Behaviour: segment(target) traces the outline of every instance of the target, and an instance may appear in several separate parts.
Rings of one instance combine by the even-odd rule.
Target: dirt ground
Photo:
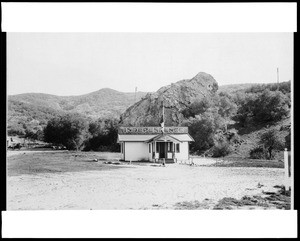
[[[7,193],[7,210],[106,210],[117,209],[121,210],[128,209],[184,209],[181,204],[188,203],[202,203],[196,207],[192,206],[192,209],[214,209],[225,198],[229,198],[241,200],[246,196],[261,195],[263,198],[263,192],[274,192],[279,191],[274,186],[284,184],[284,170],[280,168],[232,167],[198,166],[192,166],[184,164],[170,164],[165,167],[152,164],[134,164],[122,163],[118,165],[110,164],[104,164],[104,160],[93,163],[83,162],[77,166],[76,171],[65,170],[64,172],[47,171],[31,173],[27,172],[15,172],[11,175],[14,169],[22,167],[27,163],[20,165],[20,160],[16,158],[17,154],[10,154],[8,160]],[[253,205],[251,209],[273,209],[277,206],[259,205]],[[79,170],[84,165],[99,165],[95,170],[87,168]],[[39,160],[37,156],[32,156],[28,160]],[[240,206],[240,209],[247,209],[247,207]],[[74,164],[68,160],[68,165]],[[56,154],[52,154],[54,160]],[[58,152],[58,156],[63,154]],[[30,155],[26,153],[21,155]]]

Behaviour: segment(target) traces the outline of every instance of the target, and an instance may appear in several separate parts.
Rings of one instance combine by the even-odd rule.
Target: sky
[[[287,33],[151,33],[14,33],[8,32],[7,37],[7,91],[8,95],[24,93],[45,93],[64,96],[86,94],[104,88],[109,88],[124,92],[134,92],[136,86],[138,91],[149,92],[157,91],[161,87],[185,79],[190,79],[200,72],[205,72],[212,75],[219,85],[250,83],[273,83],[277,81],[277,68],[279,68],[279,81],[293,80],[293,33]]]

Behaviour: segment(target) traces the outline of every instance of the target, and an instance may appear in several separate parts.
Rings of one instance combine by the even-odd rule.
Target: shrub
[[[249,153],[251,159],[266,159],[267,157],[267,153],[263,146],[257,146],[253,148],[252,148]]]
[[[289,101],[288,97],[283,94],[282,92],[278,91],[273,91],[265,90],[256,94],[250,93],[246,94],[245,98],[241,102],[237,111],[237,114],[232,118],[236,121],[241,125],[245,127],[249,126],[253,126],[257,124],[263,124],[275,122],[279,121],[284,117],[288,116],[289,112]]]
[[[220,142],[216,144],[215,145],[212,149],[212,156],[215,157],[223,157],[227,155],[231,152],[231,149],[229,143],[225,142]]]
[[[279,131],[273,128],[268,130],[261,135],[259,143],[262,147],[263,146],[267,153],[267,158],[271,160],[272,159],[274,158],[274,151],[282,151],[284,148],[284,143],[279,134]]]

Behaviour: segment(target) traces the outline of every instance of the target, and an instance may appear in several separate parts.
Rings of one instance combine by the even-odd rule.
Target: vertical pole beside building
[[[288,157],[288,153],[287,148],[285,148],[284,153],[284,169],[285,171],[284,176],[284,180],[285,190],[288,191],[289,189],[290,184],[289,181],[290,181],[289,176],[289,170]]]
[[[291,186],[291,210],[294,210],[294,159],[292,150],[290,150],[290,162],[291,168],[290,166],[291,170],[291,178],[290,176],[291,180],[290,184]]]

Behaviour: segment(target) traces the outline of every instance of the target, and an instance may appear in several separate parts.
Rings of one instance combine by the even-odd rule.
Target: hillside
[[[161,87],[157,92],[148,94],[138,102],[127,109],[121,116],[121,125],[134,126],[152,125],[156,126],[160,124],[162,116],[162,105],[164,105],[165,124],[169,126],[175,125],[176,126],[180,124],[184,118],[183,114],[180,112],[183,110],[193,102],[205,98],[210,98],[214,96],[218,88],[218,85],[215,79],[210,75],[201,71],[194,77],[188,80],[182,80],[167,86]]]
[[[76,96],[58,96],[40,93],[30,93],[15,95],[8,96],[8,103],[13,101],[23,103],[24,105],[28,104],[32,106],[51,108],[57,111],[68,111],[77,112],[88,116],[97,118],[105,116],[112,117],[116,117],[120,115],[126,108],[134,103],[135,93],[126,93],[120,92],[107,88],[105,88],[88,94]],[[136,99],[137,101],[147,93],[140,92],[136,92]]]
[[[93,119],[100,118],[119,118],[120,114],[123,112],[136,101],[138,101],[147,94],[143,92],[137,92],[135,98],[135,93],[125,93],[107,88],[105,88],[88,94],[76,96],[59,96],[40,93],[28,93],[8,96],[8,114],[7,118],[8,122],[8,130],[12,127],[19,129],[24,129],[23,124],[27,125],[28,123],[33,122],[37,125],[45,125],[49,119],[64,113],[77,113]]]
[[[241,140],[242,140],[240,144],[236,149],[235,151],[231,153],[228,157],[239,158],[248,158],[250,150],[256,146],[258,142],[261,135],[265,132],[271,128],[273,128],[277,130],[279,134],[279,136],[282,142],[286,141],[285,140],[285,137],[289,134],[291,126],[291,121],[290,117],[289,117],[271,125],[266,126],[268,127],[262,128],[258,128],[248,132],[249,133],[240,134]],[[277,152],[275,156],[275,159],[282,160],[283,158],[283,152]]]
[[[200,72],[191,79],[181,80],[166,86],[161,87],[158,91],[151,93],[125,93],[106,88],[88,94],[77,96],[58,96],[40,93],[31,93],[8,96],[8,134],[24,136],[27,130],[27,134],[34,133],[36,139],[43,140],[43,128],[51,118],[68,113],[76,113],[79,117],[82,116],[91,128],[85,129],[92,136],[85,143],[85,150],[117,150],[120,146],[116,143],[117,137],[117,127],[122,126],[159,126],[162,120],[164,105],[164,121],[166,126],[188,126],[190,135],[196,140],[190,144],[190,151],[195,154],[214,155],[223,155],[219,150],[226,152],[226,148],[231,149],[229,157],[238,158],[248,158],[250,149],[257,146],[259,139],[263,133],[271,129],[275,128],[279,134],[278,138],[285,142],[285,137],[289,136],[291,125],[290,113],[291,103],[291,82],[287,81],[276,84],[239,84],[219,86],[214,77],[204,72]]]
[[[232,84],[224,85],[220,85],[217,92],[219,93],[221,92],[225,92],[229,94],[231,94],[238,91],[242,91],[247,89],[255,85],[258,85],[256,84],[247,83],[245,84]]]

